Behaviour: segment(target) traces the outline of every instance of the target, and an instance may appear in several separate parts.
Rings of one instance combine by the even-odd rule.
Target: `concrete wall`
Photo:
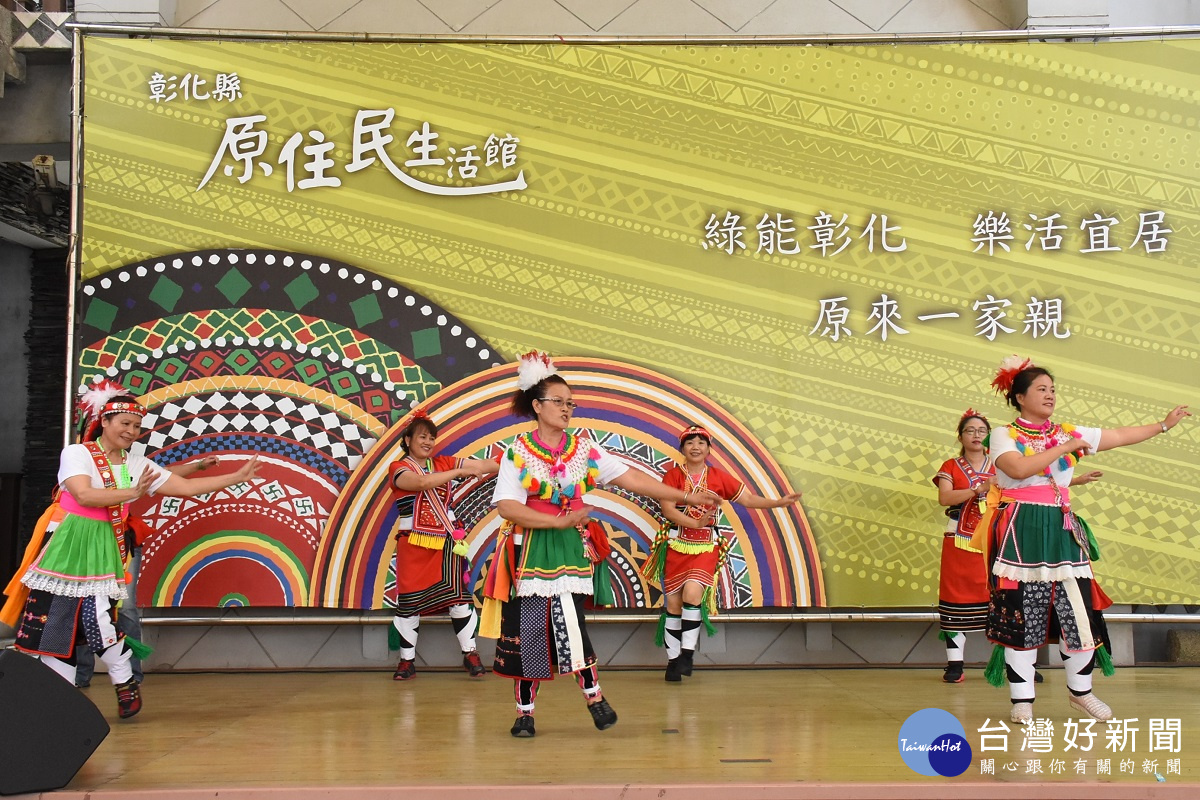
[[[850,33],[999,30],[1023,27],[1026,3],[1013,0],[463,0],[451,3],[410,0],[325,0],[319,3],[264,0],[251,4],[236,0],[175,0],[175,25],[182,27],[265,29],[304,31],[360,31],[429,34],[458,33],[488,35],[516,34],[601,35],[759,35],[785,33]]]
[[[0,307],[0,374],[6,387],[4,402],[0,402],[0,429],[5,435],[5,445],[0,450],[0,473],[21,473],[25,438],[25,419],[27,411],[27,396],[25,390],[28,368],[28,356],[25,343],[25,336],[30,317],[30,302],[31,250],[0,239]]]

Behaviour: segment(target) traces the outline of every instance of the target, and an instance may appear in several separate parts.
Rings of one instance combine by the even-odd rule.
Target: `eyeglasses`
[[[578,406],[573,400],[555,397],[544,397],[537,399],[543,402],[552,402],[558,406],[561,407],[565,406],[568,410],[574,411]]]
[[[985,428],[969,428],[971,427],[962,429],[964,434],[980,434],[985,435],[990,431]]]

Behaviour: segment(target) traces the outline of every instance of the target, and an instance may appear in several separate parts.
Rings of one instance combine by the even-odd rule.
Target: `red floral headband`
[[[148,413],[146,408],[137,403],[124,401],[122,402],[110,402],[104,405],[99,415],[102,418],[115,414],[124,413],[135,415],[143,419]]]
[[[960,424],[965,420],[971,418],[978,418],[984,421],[990,428],[990,423],[985,415],[976,411],[972,408],[968,408],[966,412],[960,417]]]
[[[706,429],[700,426],[693,425],[684,429],[679,436],[679,442],[681,446],[685,440],[693,436],[702,436],[705,440],[711,444],[712,437]]]

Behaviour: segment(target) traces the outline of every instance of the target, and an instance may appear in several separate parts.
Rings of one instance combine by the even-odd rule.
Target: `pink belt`
[[[558,516],[563,513],[563,509],[559,504],[550,502],[536,497],[527,497],[526,506],[531,509],[536,511],[554,516]]]
[[[1055,492],[1055,486],[1047,484],[1036,485],[1016,488],[1002,488],[1002,499],[1058,506],[1060,504]],[[1064,504],[1069,504],[1069,486],[1058,486],[1058,492]]]
[[[110,522],[110,516],[106,507],[88,507],[80,504],[67,492],[61,492],[59,499],[59,505],[65,512],[88,518],[106,522]],[[127,516],[127,509],[122,508],[122,517]]]

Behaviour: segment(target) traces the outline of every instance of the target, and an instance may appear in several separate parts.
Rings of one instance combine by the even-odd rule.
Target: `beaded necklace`
[[[1082,438],[1074,426],[1068,423],[1058,424],[1048,420],[1039,426],[1019,418],[1008,426],[1009,436],[1015,440],[1018,450],[1025,456],[1033,455],[1067,442],[1070,437]],[[1072,468],[1081,458],[1075,450],[1057,459],[1057,464],[1061,472]],[[1043,474],[1049,477],[1052,473],[1053,462],[1043,470]]]
[[[113,465],[111,459],[106,452],[101,447],[101,452],[109,468],[113,473],[115,488],[122,489],[131,488],[133,484],[132,480],[128,467],[128,453],[122,449],[121,453],[122,463],[118,465]],[[103,470],[101,470],[102,474],[103,479]]]
[[[683,468],[688,486],[688,494],[701,493],[707,489],[707,479],[709,468],[706,462],[699,474],[698,479],[691,472],[686,463]],[[712,507],[688,506],[685,513],[696,519],[703,517],[707,509]]]

